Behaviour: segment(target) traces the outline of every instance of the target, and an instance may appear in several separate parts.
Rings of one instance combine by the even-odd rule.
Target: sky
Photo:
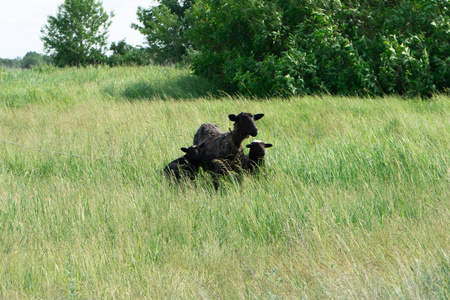
[[[47,16],[56,16],[58,6],[62,4],[65,0],[46,0],[42,1],[32,0],[3,0],[0,9],[0,58],[22,58],[27,52],[32,51],[44,54],[43,43],[40,39],[42,35],[40,31],[47,23]],[[126,43],[135,46],[140,45],[144,45],[144,36],[130,27],[132,23],[138,23],[136,12],[139,6],[146,8],[155,5],[155,1],[149,0],[102,0],[103,6],[107,13],[114,11],[115,16],[111,19],[112,23],[109,29],[109,36],[108,43],[115,42],[125,39]]]

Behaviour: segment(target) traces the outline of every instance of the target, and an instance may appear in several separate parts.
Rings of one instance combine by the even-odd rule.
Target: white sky
[[[42,1],[32,0],[2,0],[0,8],[0,58],[22,58],[27,52],[32,51],[44,54],[43,44],[40,38],[41,34],[40,31],[47,23],[47,16],[56,16],[58,6],[62,4],[65,0],[46,0]],[[103,6],[107,13],[114,11],[115,16],[111,19],[112,23],[109,29],[109,43],[113,42],[117,42],[123,39],[129,44],[135,46],[144,44],[144,36],[130,27],[132,23],[138,23],[136,12],[138,7],[148,8],[156,3],[152,0],[103,0]]]

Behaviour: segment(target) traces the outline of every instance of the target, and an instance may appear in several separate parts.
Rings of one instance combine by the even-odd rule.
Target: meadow
[[[277,99],[253,99],[216,93],[213,85],[190,75],[186,68],[146,67],[39,69],[24,71],[0,69],[0,299],[357,299],[450,299],[450,98],[444,94],[425,101],[396,97],[374,98],[340,97],[327,95]],[[232,126],[227,116],[241,111],[266,114],[257,124],[259,130],[258,139],[275,145],[266,152],[267,171],[257,176],[223,178],[219,192],[214,191],[209,174],[201,173],[197,181],[175,184],[163,177],[162,170],[167,163],[183,154],[179,148],[191,145],[194,133],[202,123],[215,123],[225,130]]]

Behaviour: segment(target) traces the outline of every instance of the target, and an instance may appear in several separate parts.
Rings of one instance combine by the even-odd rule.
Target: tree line
[[[53,63],[52,59],[50,56],[41,54],[33,51],[29,51],[31,52],[27,52],[23,58],[8,59],[0,58],[0,67],[9,68],[18,68],[29,69],[33,67],[33,66],[48,65]]]
[[[56,66],[77,66],[91,64],[160,64],[185,62],[189,64],[194,74],[212,80],[226,92],[257,96],[284,96],[320,93],[370,95],[397,94],[411,96],[426,96],[436,92],[448,92],[450,76],[450,2],[446,0],[249,0],[159,0],[157,6],[136,9],[139,23],[130,25],[145,36],[147,46],[135,49],[123,40],[106,47],[107,34],[113,14],[105,12],[101,3],[96,0],[66,0],[59,6],[57,15],[48,17],[48,22],[42,30],[42,39],[47,54]],[[109,56],[105,55],[108,49],[113,53]]]

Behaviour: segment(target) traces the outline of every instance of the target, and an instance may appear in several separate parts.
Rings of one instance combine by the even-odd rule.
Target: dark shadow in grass
[[[177,100],[182,99],[187,99],[192,100],[217,94],[217,88],[211,83],[206,80],[192,76],[185,76],[172,80],[167,80],[160,82],[153,83],[151,82],[142,81],[131,83],[125,87],[121,94],[122,97],[131,101],[135,100],[150,99],[163,99],[161,100],[173,99]]]

